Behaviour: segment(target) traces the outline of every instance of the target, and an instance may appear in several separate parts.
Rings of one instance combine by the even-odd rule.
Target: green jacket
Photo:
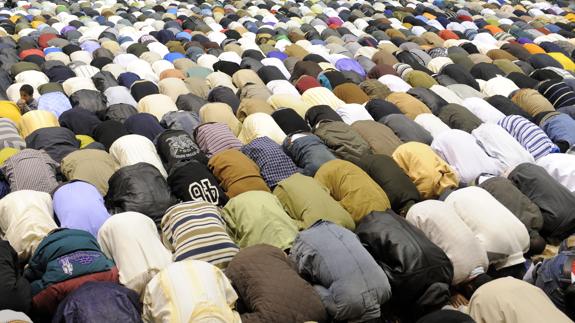
[[[229,201],[223,209],[222,214],[227,224],[229,234],[239,247],[243,248],[258,244],[268,244],[279,248],[283,250],[290,248],[298,232],[297,226],[284,210],[280,202],[273,194],[262,191],[247,191],[236,196]]]
[[[273,193],[279,200],[288,214],[292,217],[301,230],[308,228],[320,219],[330,221],[353,231],[355,230],[355,223],[349,213],[336,201],[331,197],[328,189],[313,178],[297,173],[278,183]]]
[[[36,295],[44,289],[51,285],[70,279],[89,274],[106,271],[114,267],[114,263],[104,255],[99,246],[95,237],[86,231],[71,229],[59,229],[54,231],[44,238],[34,253],[23,275],[31,282],[32,291],[32,295]]]

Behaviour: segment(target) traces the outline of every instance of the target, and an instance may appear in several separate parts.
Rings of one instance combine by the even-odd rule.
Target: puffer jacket
[[[391,289],[386,274],[362,245],[354,233],[331,222],[319,221],[308,229],[299,233],[290,252],[290,259],[295,262],[299,275],[306,277],[312,283],[319,294],[326,309],[331,318],[340,321],[367,321],[379,318],[381,314],[380,306],[392,298]]]
[[[243,322],[263,323],[268,322],[288,323],[297,322],[301,323],[307,321],[324,322],[328,319],[325,309],[320,297],[310,284],[300,277],[294,269],[294,265],[280,249],[269,245],[261,244],[243,249],[235,256],[226,269],[226,275],[231,281],[245,307],[244,311],[239,307],[241,318]]]
[[[392,301],[403,310],[416,310],[414,314],[419,315],[441,307],[447,303],[450,297],[449,288],[453,278],[453,266],[444,251],[437,246],[426,237],[424,233],[393,212],[389,211],[386,212],[373,212],[362,219],[355,231],[362,243],[386,273],[389,279],[394,297]]]
[[[95,237],[86,231],[71,229],[59,229],[51,232],[40,244],[29,261],[28,266],[24,272],[24,276],[31,282],[32,294],[35,295],[51,285],[67,280],[89,274],[111,270],[115,264],[103,254]]]
[[[324,121],[317,124],[313,130],[313,133],[324,141],[328,147],[335,153],[336,157],[355,163],[357,163],[362,156],[370,153],[371,149],[368,143],[350,126],[341,121]]]
[[[109,180],[109,191],[105,198],[108,210],[113,214],[129,211],[133,211],[142,213],[153,219],[158,226],[164,214],[168,208],[177,202],[170,193],[170,189],[166,181],[157,168],[147,163],[137,163],[133,165],[120,168]]]
[[[70,101],[74,109],[75,108],[79,107],[92,112],[96,113],[107,109],[107,100],[105,96],[100,92],[93,90],[83,89],[75,92],[70,97]]]

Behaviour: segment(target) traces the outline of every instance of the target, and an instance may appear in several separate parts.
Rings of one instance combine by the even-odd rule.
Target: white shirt
[[[444,132],[451,130],[451,128],[440,119],[436,116],[430,113],[424,113],[419,115],[413,120],[418,124],[430,133],[434,138]]]
[[[528,232],[524,224],[510,211],[485,190],[479,187],[470,186],[459,190],[450,194],[445,201],[467,225],[486,250],[490,264],[494,264],[496,269],[499,269],[519,264],[524,262],[523,254],[529,249],[530,240]]]
[[[497,160],[487,155],[477,143],[475,138],[472,135],[461,130],[453,129],[434,137],[431,148],[454,168],[462,182],[466,183],[470,183],[482,173],[486,173],[496,175],[503,173],[503,165]]]
[[[120,283],[135,291],[141,296],[147,283],[161,270],[172,263],[172,255],[165,247],[162,243],[155,224],[153,220],[145,215],[137,212],[124,212],[108,218],[98,231],[98,241],[104,253],[109,257],[113,259],[118,268],[119,272]]]
[[[501,76],[497,76],[491,79],[486,82],[482,90],[484,94],[488,96],[501,95],[507,97],[514,91],[520,88],[511,80],[505,77]]]
[[[572,192],[575,192],[575,155],[559,153],[552,153],[538,159],[536,163],[540,166],[544,168],[547,172],[552,177]]]
[[[454,271],[453,284],[455,285],[465,281],[482,272],[486,272],[489,264],[486,251],[480,241],[477,239],[472,231],[458,215],[452,207],[444,202],[436,200],[427,200],[413,205],[409,210],[406,217],[406,220],[421,230],[429,239],[443,250],[449,258],[453,265]]]
[[[150,164],[157,168],[164,177],[167,178],[167,173],[164,167],[153,143],[147,138],[140,135],[132,134],[123,136],[114,141],[110,148],[109,152],[120,167],[128,166],[143,162]]]
[[[57,228],[57,226],[53,219],[53,209],[51,196],[47,193],[29,190],[18,190],[7,195],[0,200],[0,233],[1,238],[9,241],[11,245],[18,254],[18,258],[22,261],[27,261],[32,255],[43,239],[47,236],[50,231]]]
[[[378,81],[384,84],[393,92],[406,92],[412,88],[409,84],[399,77],[391,74],[381,76],[378,80]]]
[[[162,94],[150,94],[139,100],[137,108],[138,112],[143,112],[153,114],[160,122],[165,114],[172,111],[178,111],[177,107],[170,97],[166,95]]]
[[[522,163],[535,163],[533,156],[503,128],[496,124],[484,123],[472,131],[472,134],[476,139],[488,155],[500,161],[505,167],[504,171],[509,170]]]
[[[344,104],[343,106],[339,107],[336,111],[338,114],[346,124],[350,125],[357,121],[362,120],[374,120],[365,108],[360,104]]]
[[[506,116],[482,98],[468,98],[463,101],[462,107],[463,106],[469,110],[484,123],[492,123],[496,124],[500,120]]]

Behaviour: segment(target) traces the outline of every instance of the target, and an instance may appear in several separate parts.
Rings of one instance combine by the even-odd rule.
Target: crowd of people
[[[575,3],[563,0],[398,0],[232,0],[228,1],[36,0],[3,2],[0,19],[0,322],[262,322],[292,323],[315,322],[448,322],[511,323],[572,322],[575,312]]]

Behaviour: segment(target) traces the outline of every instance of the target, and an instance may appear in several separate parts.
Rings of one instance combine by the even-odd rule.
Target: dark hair
[[[24,92],[26,94],[30,96],[33,96],[34,90],[32,86],[28,84],[25,84],[20,87],[20,92]]]
[[[480,274],[474,278],[470,281],[465,283],[460,286],[460,291],[465,298],[470,299],[471,297],[478,288],[487,283],[493,280],[492,277],[486,274]]]

